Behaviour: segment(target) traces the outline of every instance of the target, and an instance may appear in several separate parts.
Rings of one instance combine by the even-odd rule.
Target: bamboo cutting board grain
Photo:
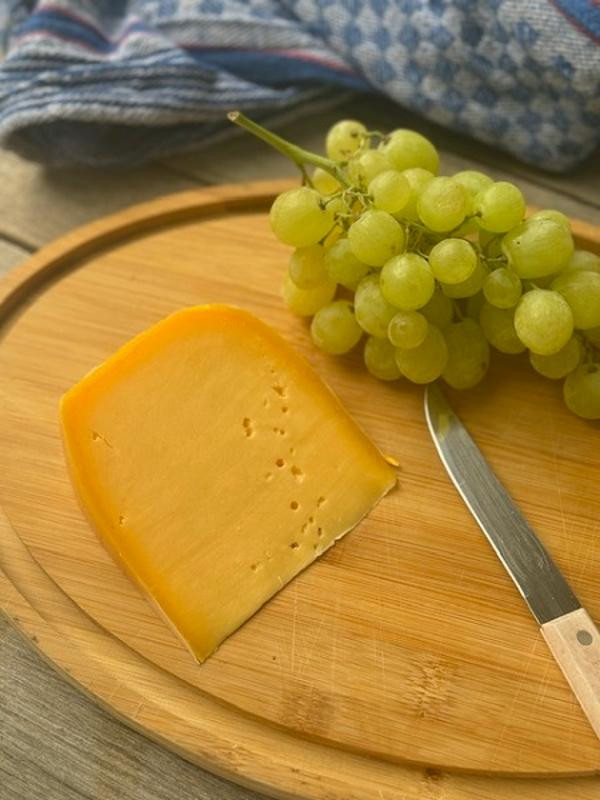
[[[264,184],[191,191],[139,206],[78,230],[44,249],[5,280],[0,291],[0,507],[0,602],[50,659],[117,714],[206,766],[287,796],[350,798],[553,798],[567,786],[581,798],[599,796],[600,778],[569,778],[600,771],[600,747],[541,638],[536,625],[446,477],[425,429],[421,389],[405,384],[383,385],[360,367],[360,353],[337,360],[314,352],[305,322],[288,314],[278,295],[288,252],[270,235],[266,212],[278,185]],[[234,303],[257,313],[307,356],[382,451],[400,461],[400,486],[355,530],[273,599],[202,666],[195,664],[164,623],[104,551],[79,510],[65,470],[58,429],[57,402],[64,391],[128,339],[181,306],[214,301]],[[496,356],[490,375],[480,388],[451,398],[497,472],[546,543],[592,615],[600,621],[599,472],[600,428],[570,415],[561,404],[560,387],[533,374],[523,359]],[[580,246],[600,249],[599,230],[577,223]],[[462,770],[510,776],[547,776],[545,781],[449,775]]]

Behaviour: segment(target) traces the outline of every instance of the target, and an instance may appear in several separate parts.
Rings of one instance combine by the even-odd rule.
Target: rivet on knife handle
[[[596,734],[600,739],[600,633],[535,533],[491,469],[468,432],[452,409],[439,387],[432,384],[425,391],[425,411],[428,427],[441,460],[452,481],[538,622],[550,650],[565,676]]]
[[[566,678],[596,734],[600,739],[600,633],[584,607],[569,613],[543,624],[541,630],[547,644]]]

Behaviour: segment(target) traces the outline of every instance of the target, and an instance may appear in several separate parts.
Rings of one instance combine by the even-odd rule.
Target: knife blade
[[[425,390],[425,414],[428,427],[439,456],[451,480],[541,627],[542,634],[596,733],[600,739],[600,633],[542,543],[495,474],[438,386],[431,383]]]

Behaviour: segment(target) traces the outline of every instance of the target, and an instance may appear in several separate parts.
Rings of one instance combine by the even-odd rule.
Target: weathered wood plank
[[[72,687],[31,649],[4,616],[0,615],[0,800],[175,800],[259,800],[262,796],[205,772],[123,725]]]
[[[18,246],[6,240],[0,239],[0,277],[10,269],[25,260],[30,255],[30,251],[24,248]]]
[[[26,161],[7,151],[0,151],[0,234],[27,247],[36,248],[78,225],[128,206],[163,194],[191,188],[202,181],[192,174],[187,177],[158,164],[132,169],[115,170],[72,168],[61,170],[48,170],[37,164]]]

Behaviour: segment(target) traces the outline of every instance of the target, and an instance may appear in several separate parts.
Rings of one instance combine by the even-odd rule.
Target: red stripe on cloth
[[[554,0],[550,0],[550,2],[564,17],[574,28],[597,44],[600,44],[600,37],[596,35],[567,12],[559,3]],[[600,6],[600,0],[592,0],[593,3]]]

